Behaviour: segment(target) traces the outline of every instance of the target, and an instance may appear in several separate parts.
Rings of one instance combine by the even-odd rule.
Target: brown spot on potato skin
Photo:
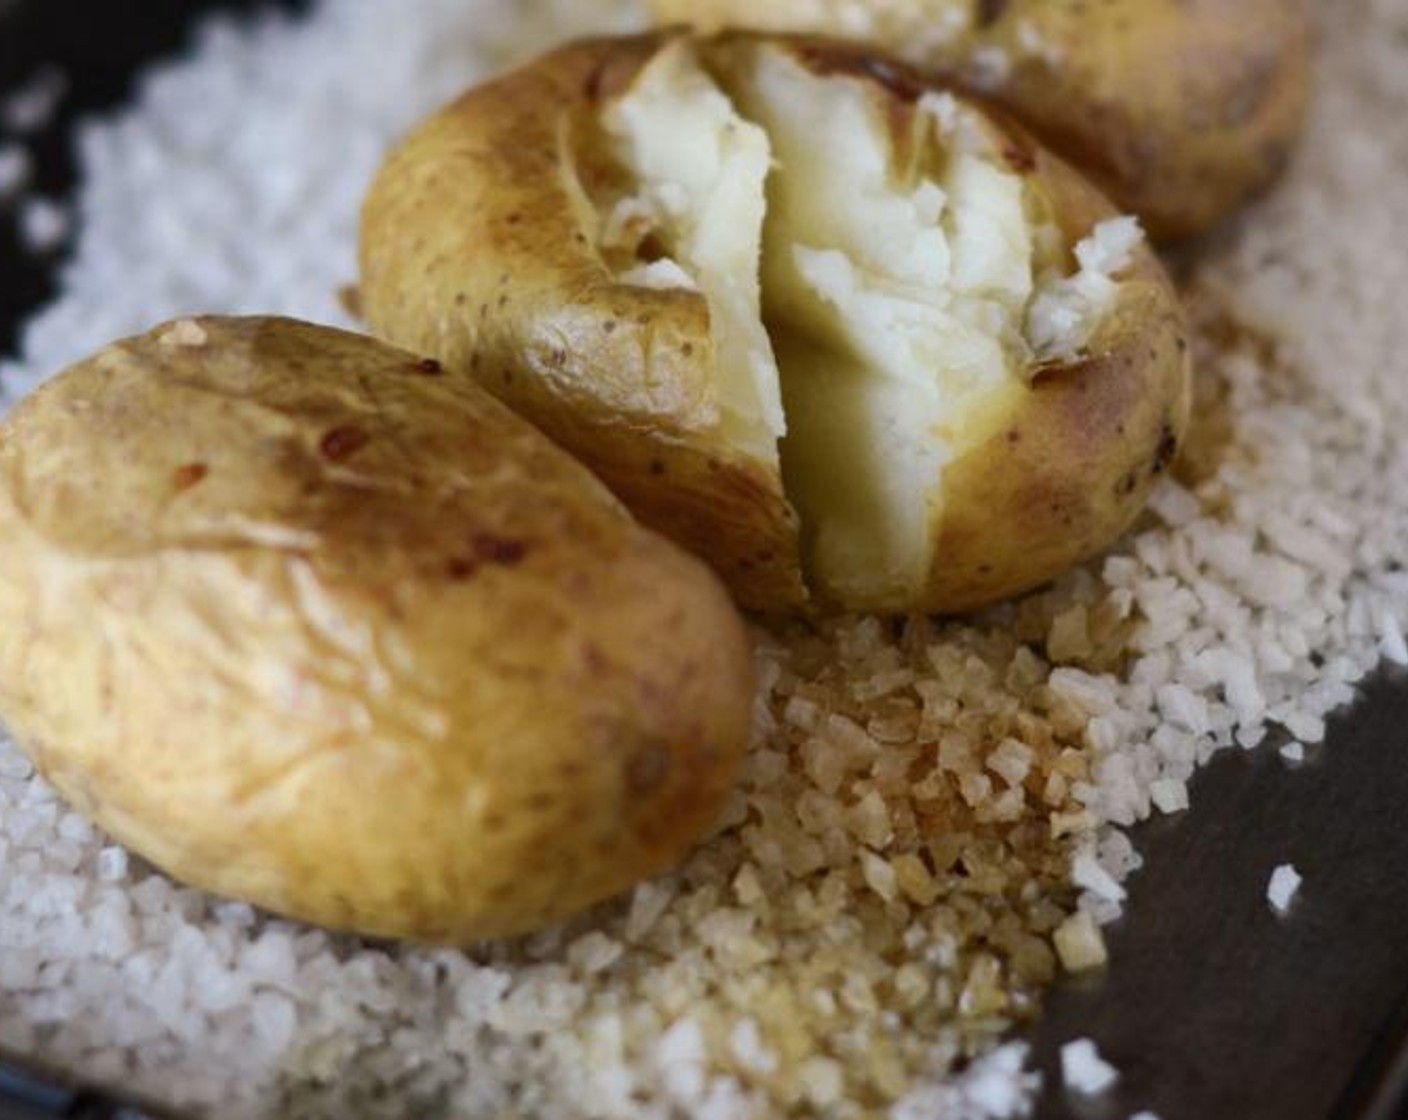
[[[450,579],[457,582],[462,582],[473,578],[478,570],[478,565],[471,559],[461,557],[452,559],[448,564],[446,570]]]
[[[522,541],[499,538],[489,534],[477,534],[473,543],[475,557],[484,563],[504,567],[517,567],[527,558],[528,546]]]
[[[1034,173],[1037,167],[1037,162],[1035,154],[1029,147],[1025,147],[1015,144],[1010,144],[1004,147],[1001,154],[1004,161],[1013,173],[1024,176]]]
[[[202,463],[190,463],[179,468],[174,472],[173,481],[174,486],[177,491],[186,491],[202,482],[209,474],[209,467]]]
[[[979,0],[977,14],[977,26],[981,29],[989,28],[1003,17],[1009,5],[1009,0]]]
[[[640,750],[628,760],[626,768],[627,787],[634,795],[646,795],[658,789],[666,782],[672,767],[672,755],[668,749],[659,745],[651,745]]]
[[[348,425],[335,428],[325,435],[320,444],[321,454],[328,460],[339,463],[348,460],[370,443],[370,435],[359,427]]]
[[[338,289],[337,296],[339,304],[348,315],[360,321],[364,319],[364,314],[360,288],[354,284],[347,284]]]
[[[521,541],[501,538],[486,534],[476,534],[471,543],[469,554],[454,557],[447,563],[446,570],[451,579],[460,582],[472,579],[485,567],[512,569],[522,564],[527,557],[529,550],[527,544]]]
[[[1179,448],[1179,440],[1172,422],[1166,421],[1161,431],[1159,443],[1152,472],[1156,476],[1162,475],[1170,467],[1177,456]]]
[[[801,52],[810,68],[819,75],[832,74],[851,75],[869,79],[905,102],[915,102],[933,87],[924,82],[916,72],[901,64],[860,51],[830,44],[805,49]]]
[[[602,678],[608,675],[611,667],[609,659],[599,646],[593,643],[588,643],[583,646],[582,653],[582,659],[590,675],[596,678]]]
[[[418,362],[413,368],[414,372],[427,376],[437,377],[444,375],[444,366],[438,361],[431,358],[426,358]]]

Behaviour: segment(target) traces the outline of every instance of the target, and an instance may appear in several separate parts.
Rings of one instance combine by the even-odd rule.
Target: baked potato
[[[710,30],[730,25],[857,37],[895,51],[910,62],[981,90],[1012,111],[1045,142],[1085,171],[1124,209],[1141,216],[1155,238],[1169,240],[1203,232],[1273,181],[1285,165],[1302,127],[1310,85],[1312,25],[1305,0],[915,0],[649,0],[655,15],[665,21],[692,22]]]
[[[591,475],[472,383],[371,339],[284,319],[186,319],[107,349],[69,370],[17,407],[0,428],[0,714],[53,786],[118,839],[185,882],[335,929],[454,945],[519,932],[577,911],[676,861],[710,824],[732,780],[749,732],[754,678],[747,633],[722,588],[701,564],[637,525]]]
[[[1038,585],[1107,545],[1127,527],[1176,450],[1187,420],[1189,383],[1184,322],[1175,293],[1132,219],[1121,219],[1097,190],[1009,122],[889,61],[840,42],[734,34],[705,39],[678,32],[572,45],[470,93],[425,123],[389,158],[365,202],[362,231],[362,305],[374,332],[476,379],[593,468],[642,519],[713,564],[744,607],[775,613],[813,606],[894,613],[968,611]]]

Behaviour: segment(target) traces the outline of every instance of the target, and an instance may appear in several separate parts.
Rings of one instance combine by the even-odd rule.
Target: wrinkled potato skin
[[[717,432],[721,420],[708,303],[694,291],[634,288],[615,281],[579,212],[583,196],[617,173],[592,156],[606,143],[595,134],[602,100],[627,86],[661,44],[651,38],[577,44],[471,92],[420,127],[391,157],[379,174],[364,207],[361,244],[361,302],[372,330],[392,343],[435,357],[478,381],[589,466],[644,523],[709,561],[745,608],[784,610],[804,603],[795,517],[772,465],[730,452]]]
[[[719,585],[699,564],[637,526],[591,476],[487,395],[415,358],[369,339],[283,320],[204,320],[206,346],[175,345],[163,330],[110,347],[51,382],[13,412],[0,431],[0,712],[50,782],[110,833],[183,881],[336,929],[454,944],[518,932],[571,914],[676,861],[710,824],[742,755],[751,713],[752,671],[747,635]]]
[[[1205,231],[1271,183],[1284,168],[1302,128],[1311,87],[1312,25],[1307,0],[877,0],[870,5],[878,44],[950,79],[966,80],[1010,110],[1048,144],[1091,176],[1123,210],[1139,214],[1154,237],[1170,241]],[[842,13],[855,7],[845,0],[650,0],[655,16],[666,22],[694,23],[711,30],[730,25],[771,30],[844,35],[856,31]],[[1012,62],[1007,73],[979,78],[973,62],[994,49]],[[950,36],[934,34],[947,18],[959,17],[965,30]]]

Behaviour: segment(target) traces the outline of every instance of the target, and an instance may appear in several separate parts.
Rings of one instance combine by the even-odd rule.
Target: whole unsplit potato
[[[1306,0],[877,0],[769,0],[649,0],[656,17],[715,29],[726,26],[853,36],[895,51],[916,65],[964,81],[1004,104],[1055,149],[1086,171],[1123,208],[1141,216],[1155,237],[1170,239],[1203,232],[1274,180],[1285,165],[1302,128],[1308,100],[1312,50],[1311,21]]]
[[[118,839],[186,882],[337,929],[455,944],[512,933],[570,914],[676,861],[710,824],[739,763],[750,723],[753,678],[747,633],[723,590],[703,566],[637,525],[590,474],[468,381],[443,376],[437,365],[369,339],[282,319],[187,319],[106,349],[41,388],[0,426],[0,713],[49,781]]]
[[[712,563],[743,606],[776,613],[814,605],[885,612],[970,610],[1036,586],[1109,545],[1131,522],[1176,451],[1187,420],[1189,383],[1185,321],[1168,279],[1132,220],[1121,218],[1099,191],[1014,124],[886,58],[838,41],[668,32],[572,45],[469,93],[425,123],[388,158],[365,204],[362,237],[362,302],[373,331],[475,379],[591,467],[644,521]]]

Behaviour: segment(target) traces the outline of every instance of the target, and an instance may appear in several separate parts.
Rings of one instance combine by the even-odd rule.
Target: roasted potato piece
[[[1082,168],[1124,209],[1142,216],[1153,236],[1170,240],[1204,231],[1273,181],[1285,164],[1303,124],[1310,86],[1311,24],[1306,0],[875,0],[770,0],[649,0],[662,21],[693,22],[707,29],[734,26],[848,36],[873,42],[916,64],[978,88],[1007,107],[1052,147]]]
[[[887,612],[968,610],[1035,586],[1107,545],[1129,524],[1176,448],[1187,418],[1188,369],[1179,301],[1132,219],[1121,219],[1096,190],[1016,128],[893,63],[840,43],[738,34],[705,40],[674,33],[574,45],[464,97],[421,128],[390,158],[365,205],[362,301],[374,330],[475,377],[593,467],[644,520],[712,562],[745,607],[777,612],[812,604]]]
[[[0,713],[51,783],[119,840],[186,882],[336,929],[454,944],[519,932],[573,913],[677,861],[709,825],[730,785],[750,728],[753,677],[747,633],[720,585],[699,563],[639,526],[590,474],[469,381],[442,376],[439,366],[366,338],[284,319],[186,319],[103,351],[42,388],[6,418],[0,437]]]
[[[647,72],[661,44],[650,38],[569,49],[475,92],[422,127],[382,170],[366,206],[362,243],[362,306],[372,327],[386,338],[470,374],[591,467],[643,521],[703,556],[751,606],[802,604],[796,518],[782,490],[775,451],[782,424],[776,373],[758,318],[757,269],[767,147],[698,69],[688,78],[688,56]],[[670,101],[665,127],[635,146],[627,136],[639,114],[611,114],[613,85],[645,74],[644,98],[680,75],[689,91]],[[683,176],[672,249],[692,275],[667,258],[649,196],[651,167]],[[732,291],[712,300],[701,287],[724,272],[737,279]]]

